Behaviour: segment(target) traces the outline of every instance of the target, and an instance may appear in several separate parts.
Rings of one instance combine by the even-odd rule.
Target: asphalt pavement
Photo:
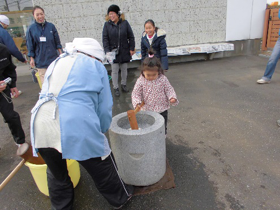
[[[168,160],[174,174],[176,187],[168,190],[160,190],[150,194],[136,196],[122,209],[140,210],[153,209],[168,210],[172,209],[195,210],[231,209],[235,210],[246,209],[268,209],[273,210],[280,209],[280,147],[279,134],[280,128],[276,122],[280,117],[280,72],[278,66],[270,84],[259,85],[255,82],[263,75],[268,58],[257,56],[241,56],[226,58],[176,64],[170,64],[170,70],[165,74],[175,89],[180,102],[177,107],[172,107],[169,112],[168,131],[166,143]],[[15,176],[0,193],[1,209],[5,210],[16,209],[20,210],[33,209],[50,209],[50,199],[39,191],[27,167],[23,166]],[[18,68],[18,80],[17,87],[24,93],[18,98],[13,100],[15,109],[20,114],[24,130],[29,141],[29,134],[30,110],[38,99],[39,85],[32,82],[30,71],[26,65]],[[75,200],[74,209],[104,210],[113,209],[97,191],[91,179],[81,166],[81,179],[75,190]],[[0,145],[0,181],[2,182],[21,160],[15,153],[17,148],[13,140],[7,125],[0,119],[1,140]],[[122,92],[119,98],[114,98],[113,116],[132,108],[131,91],[126,94]],[[132,89],[140,73],[137,69],[129,69],[127,88]]]

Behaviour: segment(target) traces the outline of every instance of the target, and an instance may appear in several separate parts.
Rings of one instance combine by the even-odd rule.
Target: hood
[[[105,17],[105,21],[108,22],[110,20],[109,15],[106,15]],[[123,12],[120,17],[122,20],[125,20],[125,16]]]
[[[156,32],[157,37],[166,36],[166,34],[165,30],[161,29],[158,29]],[[144,31],[142,35],[142,37],[145,37],[146,36],[146,32]]]

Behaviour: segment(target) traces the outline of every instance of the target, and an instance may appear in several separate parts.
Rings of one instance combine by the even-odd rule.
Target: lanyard
[[[44,37],[44,32],[46,23],[42,24],[37,23],[37,26],[41,32],[41,36],[39,37]],[[42,32],[40,29],[42,28]],[[41,25],[41,28],[40,27]]]

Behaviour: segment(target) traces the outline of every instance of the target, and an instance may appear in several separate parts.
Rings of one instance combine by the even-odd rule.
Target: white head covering
[[[101,46],[98,41],[92,38],[74,38],[73,42],[72,42],[74,50],[80,51],[95,57],[102,61],[104,61],[105,57],[104,51],[102,47]]]
[[[0,22],[5,23],[3,24],[9,25],[10,23],[10,22],[8,17],[4,15],[0,15]]]

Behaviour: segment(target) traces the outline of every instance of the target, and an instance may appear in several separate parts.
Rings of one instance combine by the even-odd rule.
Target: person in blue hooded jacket
[[[167,46],[165,38],[166,36],[166,32],[162,29],[157,28],[155,25],[154,21],[150,19],[149,19],[145,22],[144,26],[145,30],[143,33],[141,41],[141,50],[142,62],[148,55],[149,50],[153,50],[154,53],[155,51],[155,56],[159,58],[161,62],[163,70],[168,70],[168,57]]]
[[[8,49],[12,55],[20,61],[24,63],[26,63],[27,62],[23,55],[22,54],[18,49],[15,44],[11,36],[6,30],[8,27],[10,23],[9,19],[8,17],[4,15],[0,15],[0,43],[5,45]]]
[[[31,24],[28,29],[26,36],[27,42],[28,55],[30,58],[30,64],[32,68],[36,67],[38,70],[39,76],[42,83],[44,82],[44,77],[46,70],[51,63],[58,57],[58,55],[62,53],[62,48],[57,30],[53,24],[45,20],[45,14],[43,9],[39,6],[34,6],[32,13],[35,19],[35,23]]]
[[[30,127],[30,135],[33,148],[33,155],[36,156],[37,149],[48,166],[47,178],[52,209],[73,209],[74,193],[73,185],[68,174],[66,163],[66,159],[73,159],[78,161],[87,171],[91,176],[98,190],[111,205],[117,208],[121,208],[132,196],[133,190],[133,186],[127,186],[118,175],[116,165],[107,139],[104,133],[109,129],[112,118],[112,109],[113,103],[107,71],[102,62],[106,58],[102,47],[95,39],[89,38],[75,38],[72,43],[66,43],[66,52],[58,57],[47,69],[39,99],[32,111]]]

